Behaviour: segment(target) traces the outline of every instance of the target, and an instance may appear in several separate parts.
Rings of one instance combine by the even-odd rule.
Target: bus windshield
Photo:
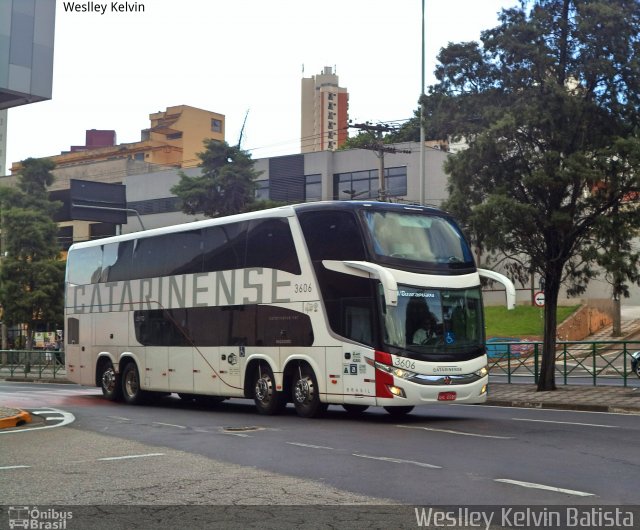
[[[412,265],[442,267],[473,266],[473,256],[461,232],[453,222],[444,216],[426,215],[422,212],[402,211],[372,211],[364,210],[365,225],[370,233],[373,249],[378,258],[413,262]]]
[[[428,289],[398,285],[398,307],[387,307],[383,309],[384,329],[384,340],[387,345],[407,351],[419,357],[424,354],[424,359],[459,354],[465,355],[482,348],[484,341],[483,317],[481,307],[481,293],[479,287],[464,289]]]

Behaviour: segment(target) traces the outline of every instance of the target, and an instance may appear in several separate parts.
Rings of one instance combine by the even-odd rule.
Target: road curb
[[[486,402],[485,406],[494,406],[520,408],[576,411],[587,412],[599,412],[608,413],[629,414],[640,415],[640,410],[636,407],[630,407],[610,405],[581,404],[569,403],[547,403],[536,401],[493,400],[490,402]]]
[[[15,412],[16,414],[6,417],[0,418],[0,429],[6,428],[17,427],[22,425],[26,423],[30,423],[32,420],[31,414],[25,411],[16,409]]]
[[[0,378],[0,381],[15,382],[41,383],[62,384],[75,384],[75,383],[65,378],[33,378],[15,377],[6,377]]]

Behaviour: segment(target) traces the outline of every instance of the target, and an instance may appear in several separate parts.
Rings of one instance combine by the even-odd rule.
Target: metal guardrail
[[[556,381],[568,384],[572,378],[590,378],[595,387],[598,383],[598,379],[622,378],[624,386],[628,386],[628,377],[637,378],[631,369],[631,353],[640,350],[640,341],[557,341],[556,346]],[[543,348],[543,342],[513,341],[487,343],[490,375],[507,376],[507,382],[511,383],[513,378],[530,377],[537,383]],[[0,350],[0,375],[15,377],[38,377],[65,378],[65,351],[31,350]]]
[[[557,341],[556,346],[556,381],[568,384],[571,378],[590,378],[595,387],[600,379],[622,378],[624,386],[628,386],[628,377],[637,378],[631,369],[631,353],[640,350],[640,341]],[[537,384],[543,349],[543,342],[494,342],[488,344],[489,370],[492,375],[506,375],[509,384],[513,377],[532,376]]]
[[[23,350],[0,350],[0,375],[15,377],[23,376],[26,378],[35,376],[40,377],[49,377],[54,378],[63,376],[59,372],[64,371],[65,365],[64,351],[35,350],[31,351]]]

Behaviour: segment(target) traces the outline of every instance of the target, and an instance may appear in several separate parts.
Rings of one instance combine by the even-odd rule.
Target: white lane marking
[[[523,418],[511,418],[515,421],[519,421],[538,422],[543,423],[562,424],[566,425],[587,426],[591,427],[612,428],[621,428],[618,426],[599,424],[584,423],[576,422],[557,421],[549,420],[529,419]]]
[[[39,430],[62,427],[75,421],[75,416],[71,413],[56,409],[48,409],[50,410],[30,411],[31,414],[59,414],[63,419],[58,423],[37,427],[23,427],[19,429],[11,430],[13,429],[6,429],[0,430],[0,435],[4,434],[25,433],[31,432],[35,430]]]
[[[555,487],[541,484],[519,481],[508,479],[496,479],[494,481],[509,484],[516,485],[528,488],[539,489],[572,495],[577,496],[595,496],[595,494],[586,492]]]
[[[107,416],[107,418],[119,420],[126,421],[131,421],[131,419],[129,418],[117,416]]]
[[[251,436],[246,434],[233,432],[222,431],[222,434],[230,435],[234,436],[243,437],[251,437]]]
[[[133,455],[128,455],[116,457],[110,457],[98,458],[97,461],[109,461],[120,460],[131,459],[151,457],[158,456],[164,456],[164,453],[151,453],[147,454]]]
[[[309,444],[300,443],[292,442],[286,442],[287,444],[302,447],[317,449],[334,450],[334,448],[325,446],[321,446]]]
[[[0,470],[23,469],[25,468],[29,468],[32,466],[22,465],[16,465],[14,466],[6,466],[0,467]]]
[[[421,467],[436,469],[442,469],[441,466],[434,465],[426,463],[409,460],[400,459],[388,457],[379,457],[373,456],[354,453],[352,456],[363,458],[383,461],[402,464],[408,464],[415,465]]]
[[[457,431],[445,429],[439,429],[419,426],[401,425],[397,425],[395,426],[400,428],[415,429],[419,429],[429,431],[465,436],[485,438],[496,439],[509,440],[514,438],[512,437],[501,436],[495,435],[487,435]]]
[[[187,429],[187,427],[185,426],[167,423],[157,422],[152,422],[152,425],[157,425],[164,426],[173,427],[181,429]]]

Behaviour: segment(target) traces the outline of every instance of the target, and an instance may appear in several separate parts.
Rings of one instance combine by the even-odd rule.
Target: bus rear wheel
[[[300,365],[295,371],[292,388],[292,398],[295,408],[297,414],[302,417],[309,418],[315,417],[321,414],[327,409],[327,405],[320,401],[319,390],[316,377],[312,369],[306,365]]]
[[[382,408],[384,408],[391,416],[396,417],[401,417],[406,415],[411,412],[414,408],[414,406],[386,406]]]
[[[264,362],[257,364],[257,371],[253,393],[254,401],[257,409],[260,414],[268,415],[272,415],[276,414],[282,410],[282,394],[276,390],[276,384],[274,375],[269,365]]]
[[[135,362],[128,362],[122,372],[122,393],[124,401],[129,404],[136,405],[143,403],[147,395],[145,391],[140,388],[140,380],[138,368]]]
[[[108,360],[102,360],[99,366],[99,376],[100,384],[103,395],[104,398],[111,401],[118,401],[122,399],[122,387],[120,374],[116,373],[112,363]]]

